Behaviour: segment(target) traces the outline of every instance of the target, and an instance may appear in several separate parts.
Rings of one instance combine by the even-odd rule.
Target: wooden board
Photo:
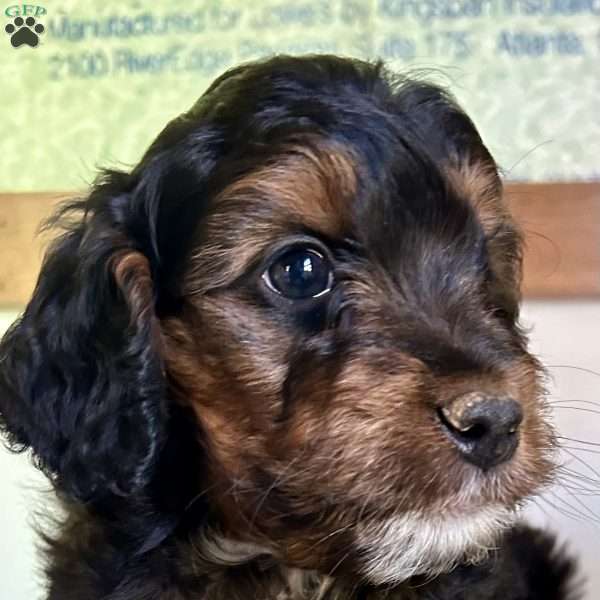
[[[553,298],[600,297],[600,182],[596,183],[550,184],[512,184],[507,187],[507,196],[512,210],[526,233],[526,248],[524,270],[524,294],[530,298]],[[35,235],[40,223],[49,216],[59,201],[74,194],[56,193],[33,193],[29,194],[0,194],[0,307],[18,307],[23,305],[30,296],[37,277],[47,237]]]
[[[32,293],[43,256],[43,250],[49,239],[45,234],[38,235],[40,224],[51,215],[55,206],[69,195],[58,193],[31,193],[29,194],[0,194],[0,306],[9,308],[22,306],[28,299]]]
[[[523,290],[526,297],[551,298],[600,297],[600,182],[594,183],[514,184],[507,187],[507,195],[512,211],[526,234]]]

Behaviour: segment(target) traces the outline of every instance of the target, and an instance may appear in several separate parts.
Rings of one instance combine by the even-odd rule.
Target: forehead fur
[[[271,246],[293,235],[309,234],[333,242],[351,239],[359,243],[368,257],[390,271],[404,268],[412,277],[421,273],[428,286],[441,280],[446,273],[471,269],[480,256],[486,222],[490,228],[499,216],[496,196],[491,193],[489,187],[482,190],[477,187],[484,184],[467,169],[452,169],[446,182],[443,172],[434,165],[427,171],[415,160],[412,152],[397,148],[395,159],[373,167],[360,148],[317,137],[308,137],[301,143],[285,144],[280,152],[224,188],[213,201],[210,213],[202,227],[202,239],[191,259],[187,278],[189,291],[196,292],[229,284],[242,274]],[[394,147],[384,151],[393,155]]]
[[[346,202],[356,193],[356,165],[350,149],[331,141],[315,139],[309,140],[303,145],[294,145],[284,150],[283,156],[273,160],[227,187],[221,195],[220,202],[258,198],[269,201],[285,218],[302,222],[307,226],[330,236],[340,235],[344,229],[344,224],[348,222]]]
[[[316,64],[293,59],[237,69],[216,82],[194,108],[165,132],[164,139],[174,141],[183,133],[188,147],[203,139],[210,152],[208,183],[195,183],[196,175],[183,179],[177,170],[178,197],[198,198],[199,190],[209,189],[200,202],[207,207],[191,239],[183,286],[185,293],[195,293],[234,282],[274,244],[290,235],[317,235],[334,242],[349,239],[389,273],[407,279],[405,288],[423,289],[427,297],[446,292],[439,287],[452,278],[463,286],[466,274],[484,268],[486,236],[507,223],[496,166],[470,120],[443,89],[418,81],[394,77],[380,65],[322,57]],[[181,193],[182,181],[190,181],[190,191]]]

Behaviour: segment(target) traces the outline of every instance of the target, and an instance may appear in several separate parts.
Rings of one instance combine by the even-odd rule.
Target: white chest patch
[[[369,581],[375,584],[397,584],[416,574],[433,576],[450,570],[460,562],[476,563],[482,560],[495,545],[499,534],[515,520],[515,512],[501,505],[494,505],[464,514],[446,514],[442,511],[434,514],[411,512],[388,519],[378,524],[366,524],[360,528],[357,541],[365,560],[363,572]]]

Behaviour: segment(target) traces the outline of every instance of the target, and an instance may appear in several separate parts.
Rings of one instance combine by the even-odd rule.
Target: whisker
[[[595,524],[600,524],[600,517],[594,511],[572,492],[566,489],[567,492],[579,506],[581,506],[584,511],[591,517],[591,521]],[[563,502],[567,502],[564,500],[563,498]]]
[[[326,535],[321,538],[315,543],[308,548],[309,551],[312,550],[328,539],[345,531],[346,531],[351,528],[351,525],[347,525],[345,526],[340,528]]]
[[[554,403],[553,408],[560,409],[566,409],[578,411],[595,414],[600,415],[600,410],[596,410],[588,408],[579,407],[571,406],[566,405],[558,406]]]
[[[557,439],[563,439],[568,441],[575,442],[580,444],[589,445],[597,447],[600,447],[600,442],[595,442],[564,436],[557,435]]]
[[[562,364],[554,365],[546,365],[547,368],[554,369],[560,369],[558,368],[566,369],[570,369],[594,375],[600,377],[600,372],[593,370],[588,368],[570,365],[564,365]]]
[[[521,156],[518,160],[514,163],[505,171],[506,175],[510,175],[511,172],[523,161],[533,153],[540,148],[546,145],[554,143],[554,139],[549,139],[539,143],[535,145]]]
[[[567,450],[578,450],[584,452],[595,454],[600,454],[600,450],[598,450],[591,448],[583,448],[576,446],[570,446],[562,445],[561,448]]]
[[[587,462],[577,455],[572,451],[566,448],[562,450],[585,467],[598,478],[599,483],[600,481],[600,473],[593,467]]]
[[[580,497],[587,498],[596,498],[600,497],[600,490],[593,490],[579,486],[575,485],[570,485],[562,481],[557,481],[556,484],[560,489],[567,489],[575,493]]]
[[[566,477],[571,478],[572,481],[577,482],[584,482],[593,486],[597,486],[597,489],[600,490],[600,481],[590,477],[582,474],[578,472],[572,471],[564,467],[559,467],[556,471]]]
[[[582,399],[566,399],[560,398],[554,399],[550,398],[549,403],[550,405],[569,403],[579,403],[591,405],[596,407],[600,407],[600,402]]]
[[[545,507],[544,507],[538,502],[539,498],[540,497],[536,498],[532,498],[530,499],[531,503],[535,505],[540,511],[544,513],[545,516],[549,519],[551,519],[551,516]]]
[[[559,513],[570,518],[574,519],[576,521],[581,522],[584,520],[576,514],[571,513],[563,507],[558,506],[552,502],[545,496],[540,496],[539,499],[546,503]]]
[[[565,472],[560,470],[556,471],[563,477],[567,478],[567,481],[578,484],[578,485],[582,482],[586,484],[585,489],[590,490],[588,491],[597,490],[600,494],[600,481],[585,476],[580,473],[570,472]]]

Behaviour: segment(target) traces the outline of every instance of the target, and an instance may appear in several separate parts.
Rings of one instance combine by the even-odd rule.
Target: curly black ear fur
[[[178,468],[172,467],[186,442],[172,423],[186,420],[168,405],[161,353],[160,317],[177,310],[181,301],[177,281],[192,235],[206,207],[207,180],[223,144],[222,134],[204,125],[202,110],[198,107],[168,123],[132,172],[104,171],[87,199],[71,202],[61,209],[49,225],[63,227],[64,231],[47,252],[32,299],[21,318],[10,328],[0,343],[0,432],[14,451],[32,449],[38,466],[55,481],[58,491],[74,499],[93,502],[131,496],[137,505],[156,505],[158,492],[151,477],[177,479]],[[145,487],[148,494],[138,494]]]
[[[60,490],[86,502],[105,494],[129,495],[146,485],[165,435],[165,387],[161,360],[159,327],[154,311],[154,296],[150,261],[127,228],[137,204],[126,193],[114,194],[115,184],[127,176],[113,174],[110,180],[98,185],[86,201],[72,203],[61,210],[59,218],[61,223],[74,216],[63,234],[48,251],[32,298],[23,315],[6,334],[0,347],[0,425],[14,451],[32,448],[39,466],[54,479]]]

